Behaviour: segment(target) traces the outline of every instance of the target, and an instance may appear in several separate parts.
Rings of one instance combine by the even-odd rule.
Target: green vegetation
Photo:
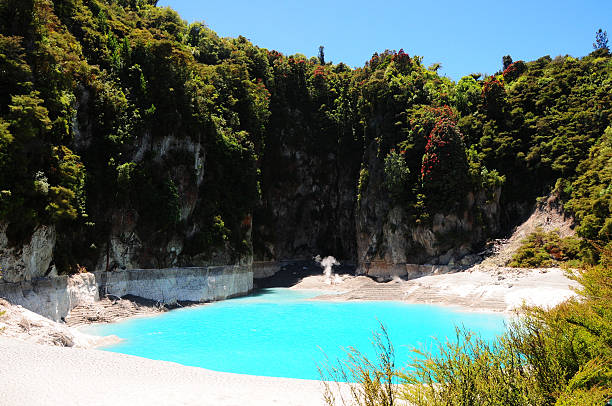
[[[389,198],[401,204],[402,200],[406,197],[405,194],[409,189],[407,184],[410,173],[407,163],[402,152],[398,153],[392,149],[386,157],[384,162],[385,184],[389,194]],[[363,190],[363,183],[361,177],[360,180],[359,189]],[[364,178],[367,179],[367,172],[362,172]]]
[[[278,196],[303,182],[298,155],[306,156],[318,185],[348,195],[354,203],[384,199],[387,207],[400,206],[407,212],[406,221],[428,223],[437,213],[463,215],[469,195],[501,196],[503,226],[510,227],[537,198],[556,188],[568,211],[579,220],[578,234],[590,245],[580,251],[587,262],[598,262],[597,248],[610,244],[610,129],[612,114],[612,60],[602,31],[596,39],[597,49],[583,58],[546,56],[530,63],[504,56],[504,70],[486,78],[474,73],[454,83],[403,50],[378,52],[360,69],[326,62],[322,46],[317,57],[289,56],[255,46],[243,37],[221,38],[203,23],[186,24],[172,9],[155,7],[155,1],[81,0],[0,0],[0,220],[8,225],[7,234],[12,245],[24,243],[39,224],[54,224],[61,235],[56,248],[64,272],[74,272],[77,263],[89,266],[104,253],[113,232],[136,233],[144,245],[161,249],[175,236],[184,242],[185,263],[198,255],[209,257],[221,251],[235,260],[252,252],[252,246],[265,247],[275,220],[270,207]],[[473,221],[488,221],[474,208]],[[320,221],[332,222],[339,214],[331,214]],[[251,242],[250,217],[256,224]]]
[[[508,266],[515,267],[529,268],[548,267],[558,266],[560,263],[578,259],[581,249],[581,239],[574,237],[567,237],[561,238],[558,233],[554,231],[547,233],[539,229],[522,241],[519,249],[517,250]]]
[[[323,380],[324,392],[324,399],[327,405],[334,406],[338,405],[377,406],[393,406],[397,402],[399,395],[397,386],[400,382],[393,345],[390,341],[385,326],[381,324],[381,331],[373,333],[372,343],[376,350],[377,359],[372,360],[352,346],[347,351],[347,360],[338,360],[334,363],[327,359],[326,365],[319,365],[318,370]],[[348,386],[348,394],[343,394],[342,384]]]
[[[325,383],[327,405],[334,405],[339,401],[346,405],[392,405],[407,401],[416,406],[445,405],[523,405],[527,406],[548,405],[564,406],[603,405],[612,397],[612,307],[609,300],[612,294],[612,268],[608,265],[588,268],[576,274],[575,279],[582,285],[579,298],[571,299],[550,310],[527,308],[521,309],[520,318],[510,324],[506,334],[489,343],[469,332],[458,328],[456,339],[438,342],[438,350],[428,354],[415,349],[415,355],[408,365],[398,364],[385,331],[376,334],[374,342],[378,359],[370,360],[353,348],[348,354],[348,358],[321,370],[322,377],[330,382]],[[342,382],[348,378],[358,383],[350,385],[350,399],[334,399],[335,382]],[[604,251],[601,255],[609,265],[612,252]]]
[[[608,127],[601,138],[590,150],[588,158],[580,163],[577,170],[577,176],[573,182],[563,180],[558,182],[557,187],[566,199],[565,208],[574,215],[578,223],[577,234],[588,241],[588,245],[584,248],[582,257],[588,262],[595,263],[599,260],[599,252],[603,249],[609,250],[612,246],[612,128]]]
[[[268,115],[269,94],[261,80],[268,68],[266,51],[253,46],[244,39],[222,40],[202,24],[186,25],[173,10],[154,7],[153,1],[136,1],[42,0],[22,1],[2,0],[0,4],[0,84],[2,91],[0,106],[0,217],[9,224],[8,236],[14,245],[26,240],[38,224],[55,224],[62,235],[78,235],[84,238],[57,249],[69,256],[62,271],[75,270],[75,264],[91,256],[90,246],[102,247],[112,226],[110,217],[112,212],[135,213],[139,235],[150,235],[152,241],[172,231],[183,235],[188,226],[180,217],[180,202],[196,177],[194,156],[182,156],[172,150],[162,152],[146,145],[145,141],[171,135],[184,142],[198,143],[208,154],[202,188],[206,195],[194,210],[203,221],[200,233],[215,233],[219,221],[230,226],[222,231],[237,254],[243,250],[244,232],[240,222],[252,211],[259,197],[256,163],[262,147],[262,134]],[[213,249],[212,244],[198,247],[200,252]],[[139,149],[145,153],[136,158]]]

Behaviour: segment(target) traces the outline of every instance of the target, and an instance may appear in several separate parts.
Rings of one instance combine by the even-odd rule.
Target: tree
[[[455,88],[455,103],[458,110],[463,114],[468,114],[475,110],[478,104],[482,91],[479,83],[471,76],[465,76],[459,80]]]
[[[596,33],[596,39],[594,43],[593,42],[593,47],[595,50],[604,49],[609,50],[608,42],[607,31],[604,31],[600,28]]]
[[[492,76],[485,79],[482,86],[482,95],[488,115],[492,118],[499,118],[503,112],[504,102],[506,94],[504,87],[504,84],[498,77]]]
[[[506,70],[513,62],[513,60],[511,56],[509,55],[505,55],[507,56],[503,56],[502,60],[503,64],[503,70]]]
[[[386,157],[384,162],[385,184],[390,197],[395,203],[399,203],[406,199],[410,186],[410,171],[404,155],[405,151],[398,153],[393,149]]]
[[[447,105],[442,108],[434,110],[437,119],[434,127],[429,134],[425,148],[425,152],[422,158],[421,173],[422,190],[428,201],[429,208],[438,212],[447,212],[451,206],[462,201],[469,188],[468,167],[465,146],[462,139],[462,135],[457,126],[453,112]]]
[[[325,59],[324,50],[324,46],[320,45],[319,48],[318,58],[321,65],[325,65]]]

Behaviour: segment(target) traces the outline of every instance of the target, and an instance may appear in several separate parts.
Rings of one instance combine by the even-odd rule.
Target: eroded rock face
[[[22,281],[15,283],[0,283],[0,296],[15,304],[20,305],[36,313],[55,321],[59,321],[66,316],[71,309],[80,304],[93,302],[99,300],[98,286],[94,275],[89,273],[83,273],[70,276],[63,276],[39,279],[31,281]]]
[[[143,167],[156,165],[164,170],[164,174],[176,187],[178,211],[178,221],[174,226],[159,227],[154,224],[156,219],[147,218],[132,204],[123,204],[113,201],[95,208],[91,214],[99,222],[107,222],[108,234],[95,236],[98,240],[96,253],[90,257],[83,258],[81,265],[86,266],[88,270],[98,272],[110,270],[149,269],[188,266],[202,266],[252,263],[252,253],[247,249],[240,253],[228,243],[217,245],[213,247],[203,243],[194,243],[198,234],[207,232],[210,228],[210,219],[202,213],[202,206],[206,205],[207,195],[206,177],[209,172],[204,134],[175,134],[171,133],[161,136],[148,132],[139,137],[129,152],[127,160]],[[232,229],[232,233],[241,233],[247,247],[251,244],[250,223],[238,230]]]
[[[154,194],[159,195],[159,188],[166,182],[172,182],[177,194],[178,222],[167,224],[162,221],[156,224],[159,217],[146,214],[142,203],[137,204],[128,191],[112,191],[112,196],[103,190],[93,192],[94,196],[88,196],[88,209],[89,221],[97,226],[94,232],[88,234],[89,230],[79,230],[65,239],[73,241],[84,236],[88,239],[80,248],[78,256],[72,260],[91,271],[121,270],[141,268],[166,268],[170,267],[222,265],[252,263],[250,225],[236,229],[236,224],[228,224],[236,240],[244,242],[245,249],[236,247],[236,241],[231,244],[220,243],[212,247],[202,235],[210,231],[211,214],[202,208],[207,202],[209,183],[221,164],[209,158],[207,149],[214,144],[208,137],[212,136],[206,129],[188,130],[179,124],[176,128],[163,132],[156,129],[146,129],[130,142],[123,145],[122,161],[113,164],[131,163],[139,170],[150,170]],[[76,93],[75,107],[77,111],[73,123],[74,139],[71,148],[82,157],[84,165],[95,169],[100,167],[96,129],[92,124],[96,122],[92,116],[92,93],[84,86],[79,86]],[[109,171],[101,176],[116,175]]]
[[[392,205],[384,186],[384,175],[381,162],[374,149],[365,157],[369,164],[369,181],[367,187],[361,192],[355,215],[358,269],[358,273],[369,274],[373,276],[412,274],[404,269],[407,264],[457,265],[464,264],[468,265],[477,260],[472,255],[486,240],[500,231],[500,190],[471,192],[464,196],[457,196],[459,210],[449,213],[433,213],[428,221],[418,222],[409,216],[405,208],[400,205]]]
[[[473,262],[473,258],[466,258],[476,250],[487,239],[499,231],[499,191],[496,191],[488,200],[483,192],[465,208],[462,215],[437,213],[430,224],[410,224],[402,207],[392,207],[382,221],[372,222],[363,221],[357,223],[358,235],[359,263],[361,273],[365,273],[369,267],[365,264],[381,262],[392,264],[428,264],[447,265],[460,264],[462,260],[467,264]]]
[[[0,223],[0,260],[1,282],[14,282],[29,281],[40,277],[57,275],[56,263],[58,252],[74,254],[74,261],[90,271],[95,271],[236,264],[251,265],[252,253],[248,250],[238,253],[228,243],[212,248],[204,244],[193,247],[187,252],[185,247],[194,235],[209,226],[196,210],[206,199],[203,183],[206,169],[205,148],[198,136],[180,138],[171,134],[164,137],[142,136],[132,152],[132,161],[137,163],[147,159],[169,166],[167,176],[174,182],[179,196],[178,205],[180,226],[163,229],[156,229],[146,222],[136,209],[121,207],[119,195],[112,201],[99,205],[92,202],[87,209],[93,222],[108,224],[104,231],[88,234],[77,255],[72,245],[79,245],[84,232],[72,229],[64,230],[59,238],[55,226],[42,225],[35,229],[28,242],[21,246],[11,246],[6,235],[8,225]],[[89,124],[82,120],[72,124],[80,131],[75,132],[75,148],[88,148],[92,146]],[[251,244],[250,221],[241,230],[247,245]],[[84,108],[88,96],[84,92],[78,108]],[[173,161],[172,165],[164,163],[166,159]],[[177,161],[176,156],[185,157]],[[60,246],[67,241],[68,246]]]
[[[74,307],[89,304],[99,301],[100,293],[121,297],[127,295],[132,295],[166,304],[171,304],[181,301],[203,302],[221,300],[247,294],[253,289],[253,272],[250,266],[230,266],[136,270],[77,274],[11,283],[0,283],[0,298],[4,298],[14,305],[19,305],[38,314],[55,321],[63,320]]]
[[[332,255],[343,261],[354,261],[357,252],[354,221],[356,188],[359,171],[359,149],[353,145],[339,145],[334,148],[318,146],[312,140],[320,136],[313,128],[298,128],[308,121],[296,110],[291,110],[292,118],[287,122],[287,127],[271,131],[262,171],[262,206],[254,215],[255,261],[278,261],[292,259],[310,259],[316,255]]]
[[[11,247],[6,236],[7,224],[0,224],[0,267],[2,279],[6,282],[14,282],[27,281],[47,275],[52,275],[54,272],[51,266],[53,258],[53,253],[57,237],[55,227],[43,225],[38,227],[32,235],[29,242],[20,247]]]

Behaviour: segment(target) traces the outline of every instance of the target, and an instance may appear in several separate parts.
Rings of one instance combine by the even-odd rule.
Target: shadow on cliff
[[[323,274],[323,268],[317,263],[313,261],[301,261],[283,265],[279,271],[274,275],[270,277],[261,279],[256,279],[254,283],[254,288],[257,289],[281,287],[291,287],[297,284],[304,278],[310,276]],[[341,265],[333,267],[333,273],[341,275],[355,275],[355,266],[341,264]]]

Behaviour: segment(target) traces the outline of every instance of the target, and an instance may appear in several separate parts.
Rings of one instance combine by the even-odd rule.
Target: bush
[[[503,81],[500,81],[498,77],[492,76],[484,81],[482,88],[482,97],[484,102],[487,107],[487,112],[490,118],[497,118],[502,115],[506,96],[505,89]]]
[[[402,376],[404,384],[400,396],[415,406],[443,405],[521,405],[545,405],[545,393],[538,383],[537,375],[531,373],[531,368],[526,358],[520,356],[510,336],[504,336],[492,342],[487,342],[470,332],[457,328],[454,341],[438,342],[438,352],[434,354],[417,351],[417,356],[409,366],[409,371]]]
[[[372,343],[375,348],[377,359],[371,360],[357,349],[350,347],[347,352],[347,360],[338,360],[333,364],[328,358],[326,365],[318,366],[319,373],[322,379],[324,387],[324,399],[327,405],[336,406],[339,402],[343,405],[373,406],[377,405],[384,406],[395,406],[398,395],[397,386],[399,382],[399,371],[395,365],[395,354],[393,346],[388,336],[385,326],[381,324],[380,331],[374,333]],[[348,386],[348,391],[344,389],[343,385]]]
[[[359,174],[359,178],[357,188],[357,202],[360,203],[364,193],[368,186],[369,178],[369,173],[368,169],[364,168],[362,168]]]
[[[408,198],[408,194],[410,190],[410,171],[404,156],[404,152],[397,153],[393,148],[386,157],[384,163],[385,184],[390,200],[396,204],[400,204]]]
[[[579,258],[581,249],[581,240],[575,237],[570,237],[560,238],[558,233],[554,231],[546,233],[540,227],[535,232],[531,234],[521,242],[521,246],[516,252],[508,265],[512,267],[528,268],[549,267],[556,266],[563,262]]]

